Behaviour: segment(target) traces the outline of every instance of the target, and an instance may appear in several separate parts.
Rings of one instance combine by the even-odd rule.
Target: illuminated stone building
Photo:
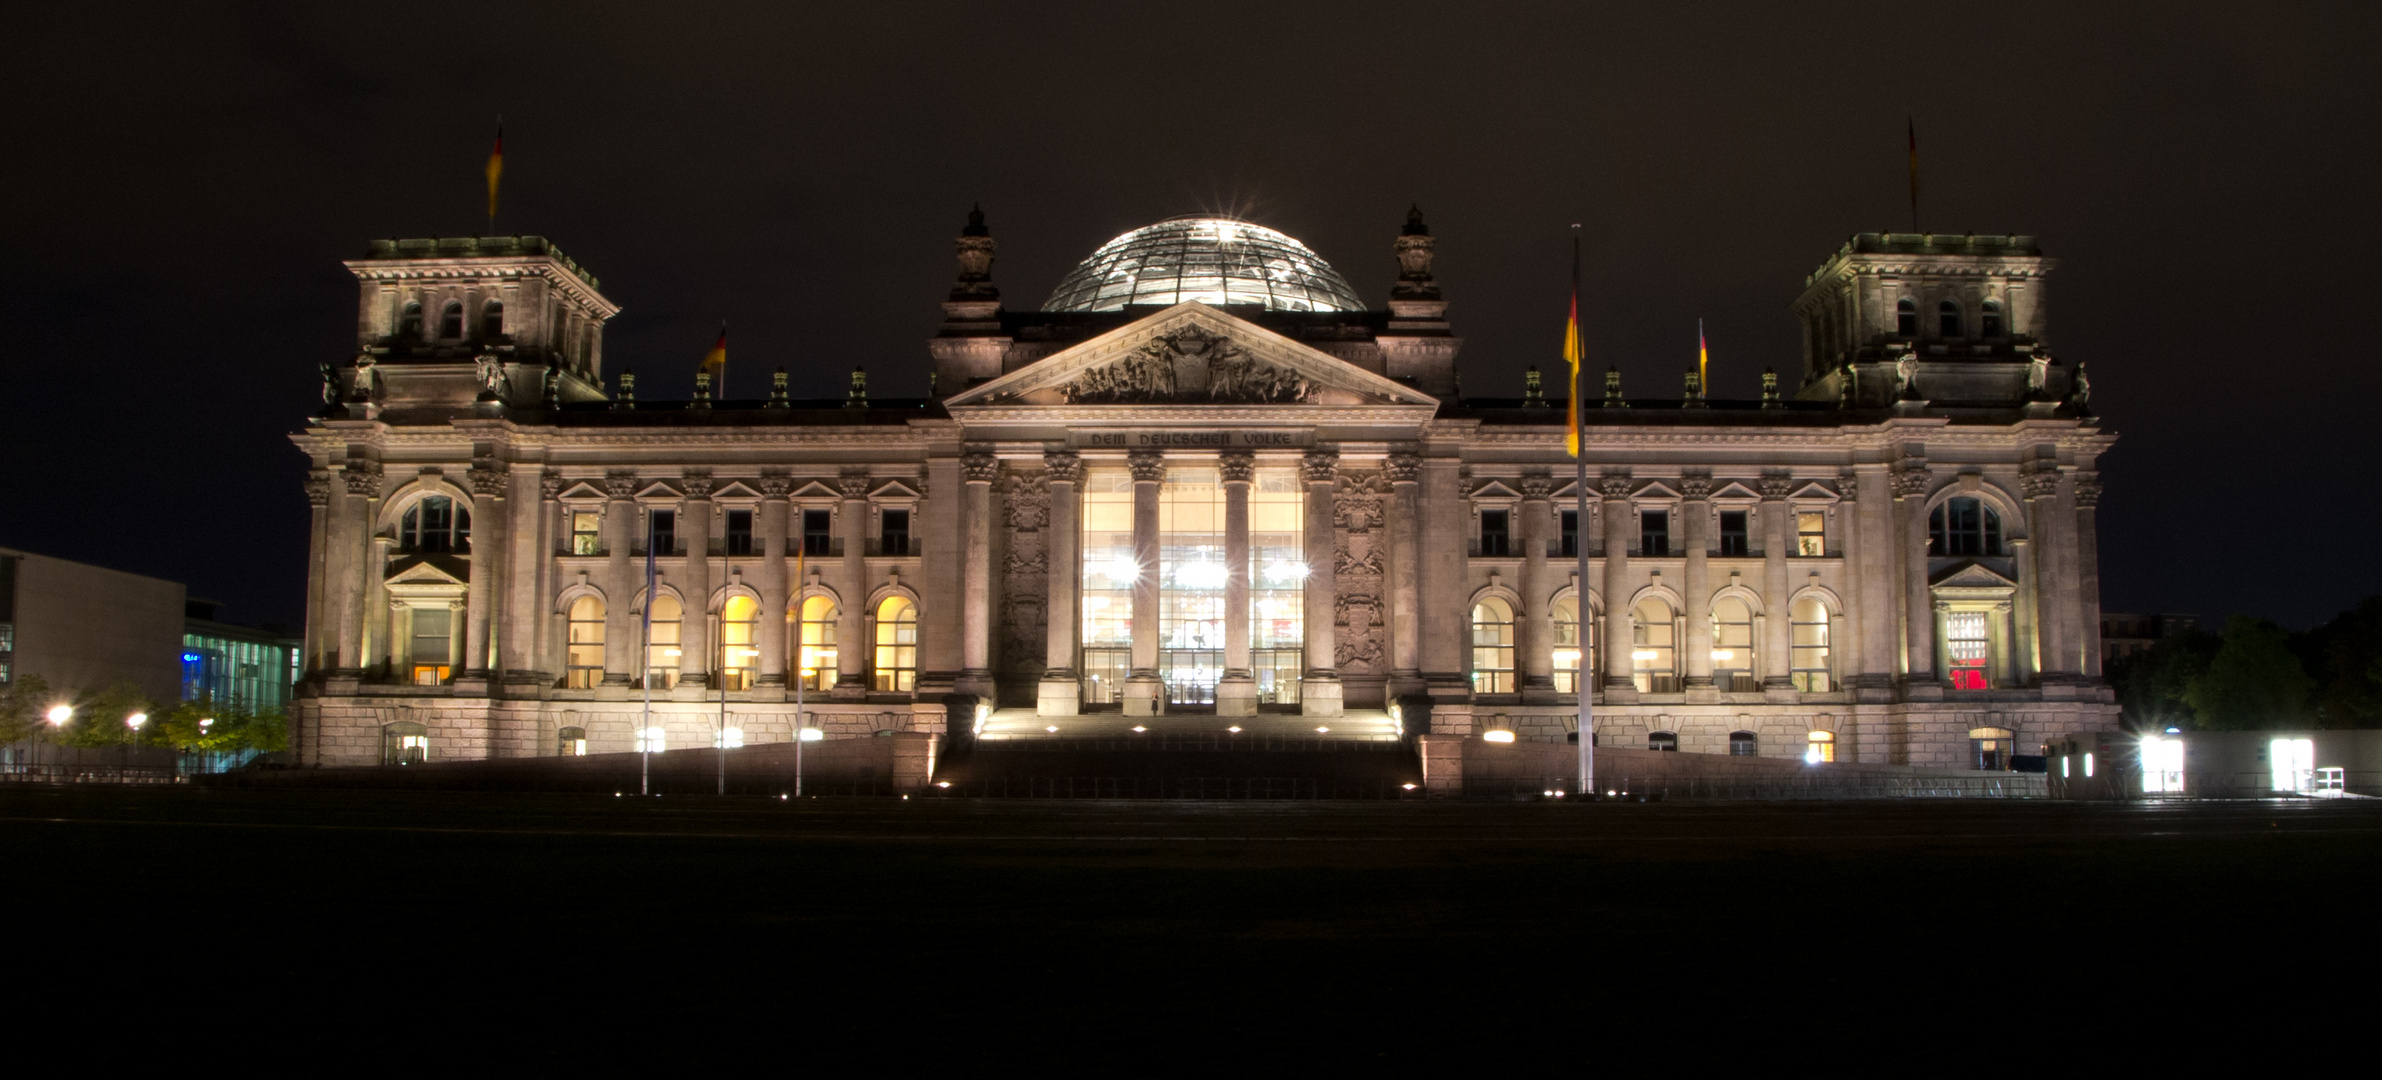
[[[293,745],[308,764],[629,751],[647,715],[657,746],[748,744],[795,738],[795,707],[830,739],[890,730],[990,736],[1085,730],[1327,729],[1363,737],[1413,731],[1565,742],[1583,681],[1597,697],[1599,744],[1897,764],[1972,766],[2112,718],[2097,642],[2096,460],[2114,441],[2091,418],[2087,378],[2045,352],[2047,260],[2030,238],[1861,233],[1824,261],[1793,305],[1805,326],[1803,367],[1753,400],[1709,400],[1690,377],[1665,398],[1624,397],[1616,376],[1588,388],[1588,513],[1580,518],[1561,402],[1531,384],[1518,398],[1466,398],[1428,230],[1415,214],[1389,245],[1398,275],[1382,305],[1368,305],[1317,252],[1262,225],[1215,218],[1179,218],[1128,232],[1093,253],[1036,308],[1011,309],[993,283],[994,241],[977,215],[962,234],[926,399],[871,399],[857,373],[846,400],[757,400],[638,400],[628,373],[607,374],[601,328],[617,309],[588,271],[538,237],[383,242],[349,265],[362,287],[353,359],[324,366],[325,408],[294,440],[309,459],[313,523],[306,669]]]

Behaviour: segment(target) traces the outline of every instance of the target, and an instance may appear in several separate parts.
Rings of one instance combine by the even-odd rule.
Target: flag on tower
[[[498,201],[499,183],[503,168],[502,127],[500,118],[494,145],[486,163],[485,170],[488,193],[488,214],[491,224],[497,211]]]
[[[1580,338],[1576,273],[1575,269],[1575,286],[1566,327],[1564,347],[1564,358],[1569,366],[1571,391],[1569,395],[1567,450],[1572,457],[1579,458],[1581,451],[1580,413],[1582,392],[1581,369],[1583,354]]]
[[[704,357],[699,366],[699,372],[710,375],[716,380],[723,378],[726,358],[726,331],[723,327],[714,345]]]
[[[1698,324],[1699,354],[1699,364],[1698,369],[1699,375],[1698,384],[1699,390],[1709,394],[1708,366],[1709,354],[1702,321],[1699,317]]]

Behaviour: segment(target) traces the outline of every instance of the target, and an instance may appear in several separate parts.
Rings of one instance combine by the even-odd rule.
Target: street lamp
[[[129,769],[129,754],[131,749],[137,749],[140,729],[149,719],[145,712],[136,712],[126,717],[125,722],[132,733],[132,741],[125,758],[125,769]],[[120,775],[120,783],[127,778]]]
[[[73,709],[70,705],[59,704],[47,711],[46,718],[55,727],[62,727],[73,715]]]

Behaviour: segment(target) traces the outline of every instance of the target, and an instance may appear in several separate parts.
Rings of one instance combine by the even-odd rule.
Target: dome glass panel
[[[1347,280],[1303,243],[1274,229],[1228,218],[1183,216],[1134,230],[1105,243],[1064,278],[1041,310],[1057,312],[1116,311],[1130,305],[1169,305],[1195,300],[1210,304],[1258,304],[1275,311],[1364,311]]]

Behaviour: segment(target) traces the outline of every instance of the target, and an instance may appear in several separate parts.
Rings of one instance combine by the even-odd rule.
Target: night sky
[[[801,394],[836,395],[856,362],[885,397],[921,393],[957,229],[979,201],[1002,248],[994,274],[1011,308],[1037,308],[1065,270],[1115,233],[1178,213],[1229,211],[1301,237],[1379,305],[1395,272],[1389,248],[1411,202],[1427,214],[1470,394],[1518,396],[1524,366],[1557,366],[1572,221],[1586,224],[1585,333],[1594,367],[1619,364],[1628,393],[1674,396],[1705,319],[1717,397],[1753,397],[1761,368],[1800,372],[1800,334],[1788,308],[1806,274],[1855,231],[1907,228],[1904,120],[1916,116],[1924,176],[1920,225],[1933,232],[2032,233],[2062,265],[2050,281],[2050,350],[2091,367],[2095,408],[2122,440],[2103,463],[2102,566],[2106,610],[2260,614],[2306,626],[2382,589],[2376,459],[2376,134],[2382,127],[2382,4],[2041,5],[1514,5],[1097,4],[673,5],[26,5],[0,22],[0,209],[2,544],[184,581],[237,622],[301,622],[307,521],[302,458],[288,440],[318,402],[317,363],[352,354],[355,286],[342,265],[372,239],[486,232],[481,168],[500,112],[508,150],[498,233],[542,233],[595,272],[623,311],[608,331],[608,374],[633,367],[642,398],[682,397],[719,321],[731,322],[730,393],[757,397],[782,363]]]

